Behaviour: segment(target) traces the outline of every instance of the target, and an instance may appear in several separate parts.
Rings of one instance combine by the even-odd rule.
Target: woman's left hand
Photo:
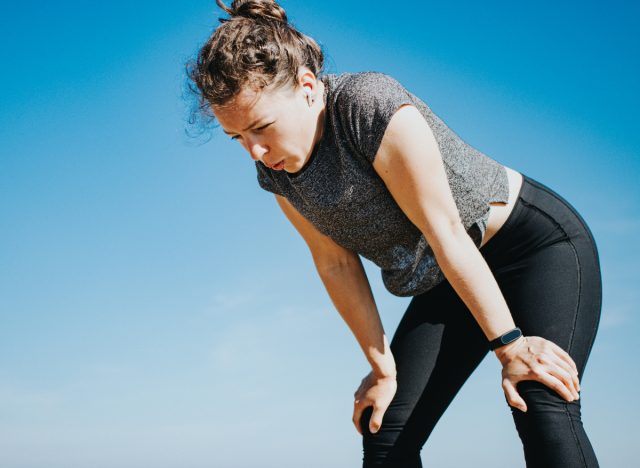
[[[514,342],[495,350],[496,355],[503,365],[502,376],[502,386],[509,404],[526,413],[527,407],[525,402],[516,389],[517,383],[524,380],[536,380],[554,390],[567,401],[573,401],[578,399],[580,389],[577,368],[572,358],[564,350],[554,343],[541,337],[529,336],[524,336]]]

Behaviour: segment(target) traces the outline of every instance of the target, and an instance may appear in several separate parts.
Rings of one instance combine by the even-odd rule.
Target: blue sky
[[[0,20],[0,299],[0,466],[11,468],[114,467],[354,467],[361,462],[360,438],[351,423],[352,395],[367,370],[367,362],[323,290],[305,246],[268,194],[258,187],[253,163],[239,145],[217,131],[205,145],[185,137],[184,65],[216,24],[215,2],[24,2],[5,5]],[[328,73],[373,70],[389,73],[424,100],[463,139],[495,159],[554,188],[582,213],[598,241],[604,284],[602,324],[583,381],[583,420],[603,466],[630,466],[636,463],[639,371],[637,266],[640,261],[637,233],[640,228],[640,139],[635,112],[639,107],[640,38],[636,27],[640,7],[630,2],[432,2],[341,2],[332,1],[282,2],[293,22],[325,47]],[[490,355],[459,394],[422,452],[426,466],[523,466],[520,444],[501,393],[497,361]],[[364,261],[387,334],[391,336],[409,300],[386,293],[376,266]]]

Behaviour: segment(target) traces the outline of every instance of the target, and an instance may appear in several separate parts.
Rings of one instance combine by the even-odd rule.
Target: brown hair
[[[315,40],[299,32],[289,23],[284,9],[273,0],[234,0],[229,8],[220,0],[215,1],[231,18],[218,18],[221,23],[199,51],[196,58],[187,64],[188,87],[197,96],[197,104],[189,120],[192,124],[201,119],[210,124],[214,119],[210,106],[224,106],[247,85],[258,91],[271,84],[275,88],[297,84],[297,72],[301,66],[307,66],[318,78],[323,71],[324,57],[321,48]]]

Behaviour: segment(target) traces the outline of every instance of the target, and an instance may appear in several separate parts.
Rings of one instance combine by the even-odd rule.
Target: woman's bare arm
[[[276,195],[277,202],[287,217],[307,243],[312,255],[318,273],[335,307],[354,335],[376,375],[388,377],[396,375],[395,363],[380,318],[365,270],[359,257],[356,253],[341,246],[327,236],[321,233],[291,205],[286,198]]]
[[[415,107],[406,106],[397,111],[390,121],[373,165],[399,206],[424,235],[447,279],[473,314],[489,340],[497,337],[515,326],[509,309],[487,264],[463,226],[448,182],[439,148],[429,126]]]

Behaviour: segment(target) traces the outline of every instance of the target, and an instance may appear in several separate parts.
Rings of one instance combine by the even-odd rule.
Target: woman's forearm
[[[489,341],[516,327],[515,326],[511,313],[500,289],[491,271],[484,258],[468,234],[461,227],[459,230],[440,236],[441,240],[434,248],[436,259],[446,278],[469,309]]]
[[[339,264],[328,266],[317,265],[317,270],[334,305],[354,335],[376,375],[383,376],[396,376],[395,362],[388,343],[379,315],[366,273],[359,257],[355,255],[349,259]]]

